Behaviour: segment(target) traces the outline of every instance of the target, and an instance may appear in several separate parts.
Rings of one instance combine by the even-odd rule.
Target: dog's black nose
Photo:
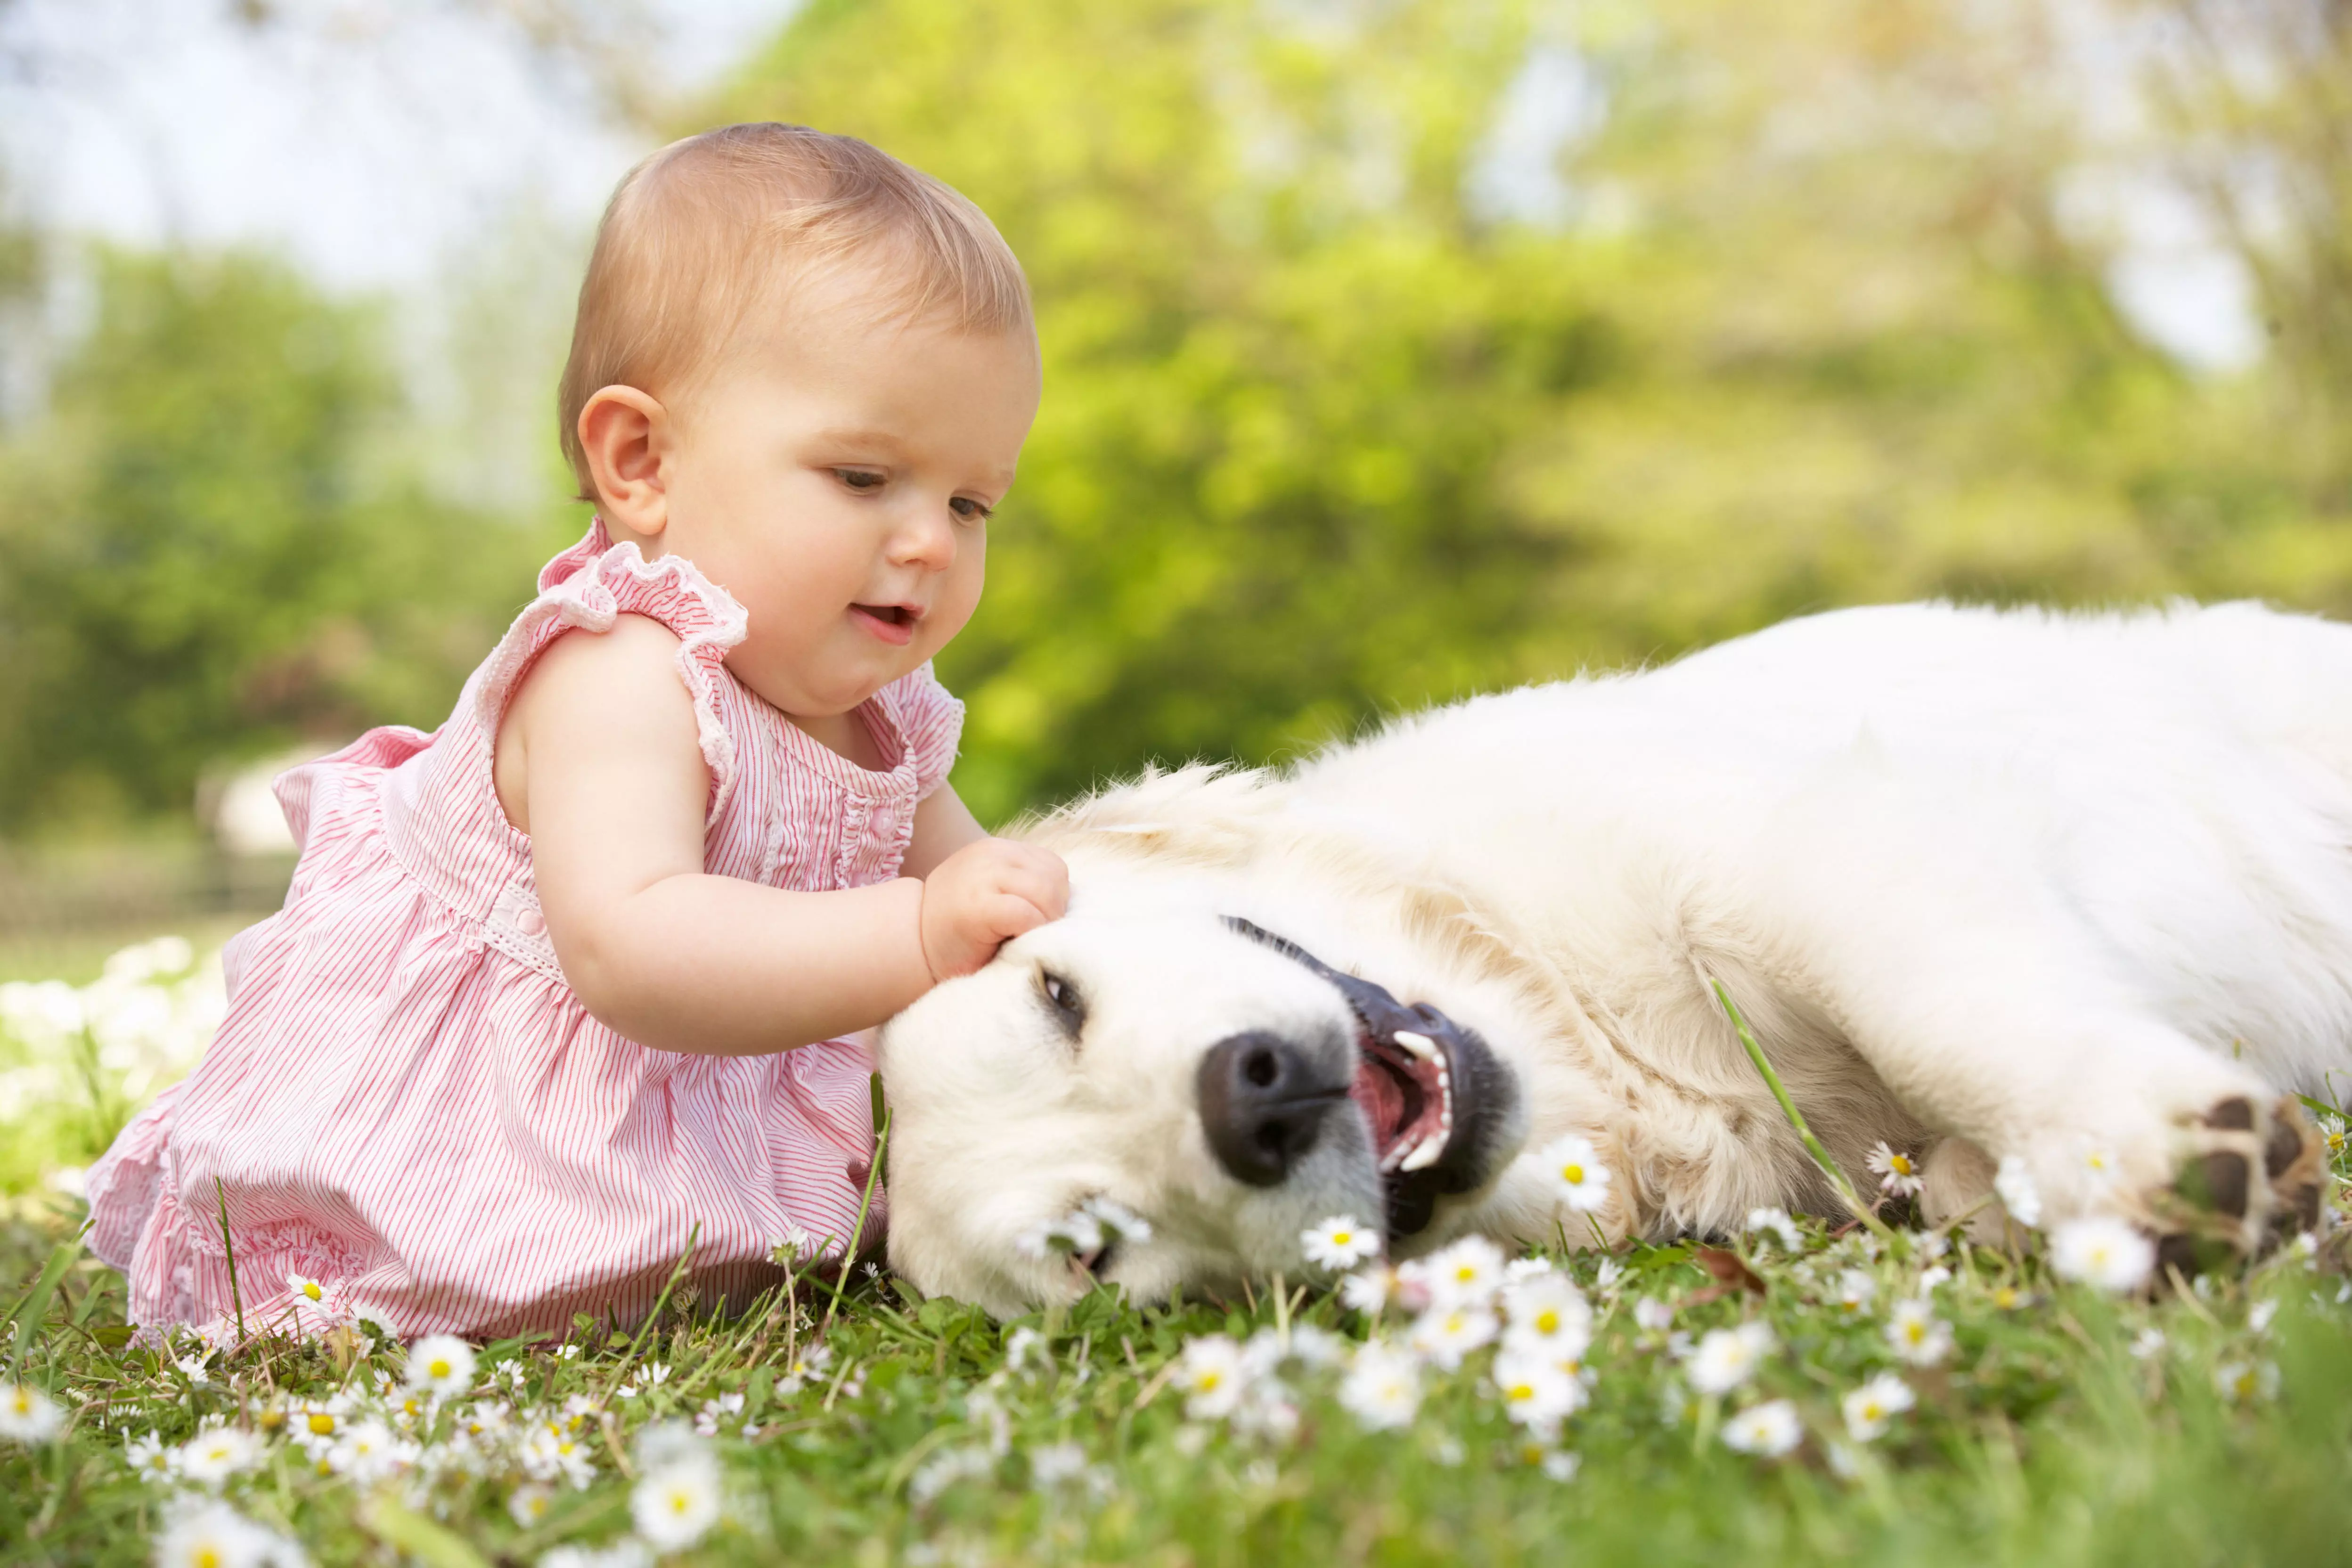
[[[1313,1146],[1327,1113],[1348,1098],[1349,1085],[1318,1072],[1301,1046],[1266,1032],[1251,1032],[1226,1037],[1205,1055],[1198,1072],[1197,1097],[1205,1136],[1217,1159],[1235,1179],[1252,1185],[1275,1185]]]

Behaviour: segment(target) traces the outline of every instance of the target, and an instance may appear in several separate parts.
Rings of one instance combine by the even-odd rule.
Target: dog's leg
[[[2309,1224],[2315,1213],[2323,1171],[2316,1138],[2298,1109],[2242,1064],[2188,1037],[2136,992],[2128,974],[2028,857],[2029,835],[1938,841],[1921,823],[1889,813],[1883,796],[1837,820],[1833,831],[1781,836],[1753,893],[1769,964],[1809,990],[1894,1094],[1926,1124],[1966,1140],[1990,1159],[2021,1158],[2042,1196],[2045,1224],[2092,1212],[2121,1213],[2168,1239],[2167,1258],[2186,1263],[2218,1247],[2253,1251],[2273,1224]]]

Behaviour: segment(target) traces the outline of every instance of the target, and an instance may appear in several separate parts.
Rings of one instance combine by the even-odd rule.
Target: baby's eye
[[[969,497],[957,497],[950,500],[950,508],[960,519],[968,521],[985,521],[992,516],[993,509]]]
[[[832,470],[840,481],[854,491],[866,492],[881,487],[885,482],[885,476],[877,471],[838,468]]]

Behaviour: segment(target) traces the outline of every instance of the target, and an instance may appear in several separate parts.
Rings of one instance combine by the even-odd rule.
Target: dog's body
[[[1733,1230],[1759,1205],[1828,1211],[1831,1198],[1741,1048],[1711,985],[1729,990],[1805,1115],[1850,1173],[1879,1141],[1926,1159],[1931,1216],[1983,1201],[2002,1156],[2022,1159],[2053,1220],[2098,1209],[2254,1247],[2269,1224],[2315,1204],[2318,1146],[2280,1096],[2352,1071],[2352,628],[2235,605],[2122,617],[2065,617],[1908,605],[1800,620],[1650,672],[1523,689],[1412,718],[1283,775],[1189,769],[1111,790],[1032,829],[1073,867],[1071,916],[1011,944],[982,973],[939,987],[885,1031],[894,1261],[917,1285],[1009,1310],[1082,1286],[1084,1276],[1014,1239],[1090,1196],[1110,1197],[1152,1224],[1095,1266],[1142,1295],[1300,1263],[1299,1231],[1333,1212],[1428,1220],[1391,1245],[1409,1254],[1472,1230],[1517,1242]],[[1220,917],[1240,917],[1462,1027],[1442,1038],[1454,1077],[1395,1055],[1377,1072],[1361,1001]],[[1615,1179],[1597,1213],[1570,1210],[1533,1152],[1567,1132],[1591,1136]],[[1426,1177],[1399,1174],[1399,1157],[1438,1123],[1437,1088],[1446,1114]],[[2184,1166],[2199,1176],[2189,1205],[2170,1191]]]

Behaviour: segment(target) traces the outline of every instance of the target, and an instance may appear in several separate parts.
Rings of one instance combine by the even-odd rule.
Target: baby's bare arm
[[[834,893],[791,892],[703,872],[704,816],[709,785],[690,700],[674,664],[679,639],[655,622],[629,615],[604,636],[566,636],[552,645],[529,675],[503,723],[500,752],[520,751],[521,826],[532,837],[534,869],[550,936],[568,980],[592,1015],[630,1039],[657,1048],[712,1054],[763,1054],[849,1033],[886,1019],[931,984],[920,941],[921,883],[912,879]]]
[[[702,871],[708,780],[690,700],[675,667],[678,638],[649,619],[625,615],[608,634],[560,637],[528,675],[501,726],[496,763],[499,794],[517,826],[530,835],[540,900],[564,975],[591,1014],[631,1040],[657,1048],[707,1054],[762,1054],[844,1035],[883,1022],[941,978],[979,966],[1001,942],[1062,914],[1067,884],[1057,857],[988,837],[945,788],[919,809],[910,857],[929,877],[826,893],[779,889]]]

